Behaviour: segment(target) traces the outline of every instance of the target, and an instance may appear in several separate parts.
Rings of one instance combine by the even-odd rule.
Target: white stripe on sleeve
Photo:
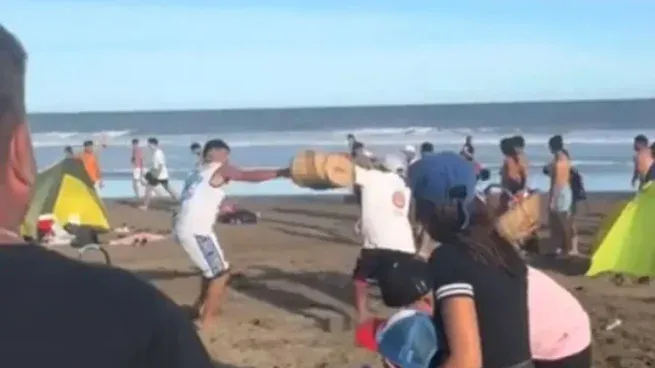
[[[456,296],[468,296],[473,297],[474,295],[473,288],[471,284],[467,283],[450,283],[452,284],[447,284],[440,287],[436,290],[435,295],[436,299],[442,299],[447,297]]]

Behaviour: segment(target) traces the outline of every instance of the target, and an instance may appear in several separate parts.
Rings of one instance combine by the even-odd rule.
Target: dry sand
[[[234,283],[224,306],[219,327],[209,336],[202,337],[218,368],[287,367],[310,368],[314,367],[357,368],[366,363],[376,366],[377,360],[374,355],[353,346],[353,332],[348,330],[352,313],[349,277],[358,249],[358,241],[352,230],[357,208],[335,199],[299,197],[292,198],[240,199],[240,204],[262,212],[263,220],[257,225],[222,225],[218,227],[221,241],[234,268],[246,275]],[[594,335],[594,367],[646,367],[655,364],[655,286],[633,285],[615,286],[605,277],[594,279],[583,277],[587,261],[582,257],[572,261],[536,262],[578,297],[592,316]],[[130,246],[113,246],[108,248],[116,265],[143,275],[181,305],[190,304],[197,293],[199,278],[182,250],[171,239],[137,248]],[[170,206],[162,203],[146,215],[127,201],[107,202],[112,226],[126,223],[134,228],[156,232],[169,232],[171,224]],[[595,195],[581,207],[579,221],[583,250],[587,251],[599,222],[620,197],[615,195]],[[618,318],[623,323],[618,327],[607,332],[606,326]]]

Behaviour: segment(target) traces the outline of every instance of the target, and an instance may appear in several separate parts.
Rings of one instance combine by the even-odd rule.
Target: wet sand
[[[350,317],[352,313],[350,275],[359,246],[352,227],[358,213],[354,205],[345,205],[340,199],[315,197],[279,197],[275,198],[246,198],[238,200],[239,204],[262,213],[263,218],[258,225],[218,225],[220,239],[234,268],[243,275],[233,283],[216,330],[202,338],[219,368],[284,367],[312,368],[316,367],[357,368],[366,363],[374,365],[379,361],[374,355],[354,346]],[[593,321],[595,367],[646,367],[655,364],[655,286],[627,284],[618,288],[605,277],[590,279],[583,276],[588,261],[585,256],[570,260],[535,261],[536,265],[546,270],[576,295],[586,307]],[[190,304],[197,293],[200,279],[182,250],[170,239],[136,248],[131,246],[108,246],[113,261],[117,266],[129,269],[147,278],[181,305]],[[106,201],[112,226],[118,227],[124,223],[136,229],[167,233],[171,225],[170,205],[162,202],[154,204],[151,212],[144,214],[129,201]],[[614,194],[597,194],[581,205],[578,220],[582,251],[588,252],[599,223],[616,202],[627,196]],[[621,325],[609,331],[605,328],[616,319],[621,320]],[[385,312],[376,301],[376,309]],[[547,231],[542,234],[547,242]]]

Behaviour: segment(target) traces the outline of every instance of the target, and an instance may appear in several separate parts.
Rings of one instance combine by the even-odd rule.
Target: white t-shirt
[[[355,182],[362,187],[362,200],[361,229],[364,240],[363,247],[370,249],[388,249],[412,253],[416,252],[412,230],[408,216],[409,212],[411,193],[404,179],[395,173],[363,168],[355,166]]]
[[[151,170],[156,174],[156,179],[165,180],[169,178],[169,174],[166,165],[166,161],[165,156],[163,152],[160,148],[155,148],[152,154]]]
[[[180,197],[180,206],[175,219],[175,232],[185,234],[207,234],[213,232],[213,227],[221,205],[226,195],[222,187],[213,187],[210,183],[213,174],[221,167],[221,163],[209,163],[199,168],[189,175],[185,181]]]

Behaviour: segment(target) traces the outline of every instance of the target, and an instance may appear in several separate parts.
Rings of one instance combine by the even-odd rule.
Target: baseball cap
[[[416,154],[417,151],[415,146],[411,145],[407,145],[400,151],[406,154]]]
[[[450,151],[446,151],[427,155],[422,158],[411,166],[408,175],[411,190],[415,199],[421,200],[425,200],[434,204],[444,204],[456,199],[461,200],[465,203],[472,203],[476,193],[477,176],[474,164],[457,153]]]
[[[405,163],[401,158],[396,155],[390,154],[388,154],[383,157],[383,159],[381,163],[383,167],[392,172],[404,171],[405,167]]]
[[[388,307],[397,308],[405,307],[415,302],[428,293],[433,289],[433,281],[429,263],[411,253],[399,253],[392,262],[384,265],[380,267],[377,277],[377,282],[383,303]]]
[[[376,340],[378,347],[378,352],[386,359],[397,366],[405,368],[427,368],[436,354],[440,349],[438,336],[433,322],[431,317],[423,312],[412,309],[403,309],[396,312],[376,333]]]

